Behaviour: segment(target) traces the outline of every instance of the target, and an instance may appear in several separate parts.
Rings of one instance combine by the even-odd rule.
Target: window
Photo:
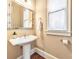
[[[62,31],[66,32],[67,30],[67,0],[48,0],[48,18],[47,27],[48,31],[53,31],[64,32]]]
[[[26,28],[32,28],[32,12],[30,10],[26,9],[24,9],[23,18],[23,27]]]

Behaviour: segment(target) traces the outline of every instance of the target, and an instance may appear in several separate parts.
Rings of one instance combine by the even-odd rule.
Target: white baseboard
[[[58,58],[42,50],[38,48],[33,48],[36,50],[36,54],[37,53],[46,59],[58,59]]]
[[[31,51],[31,54],[30,55],[34,54],[36,51],[36,49],[34,47]]]
[[[37,53],[46,59],[60,59],[56,57],[42,50],[38,48],[34,48],[31,50],[31,54],[29,55],[31,55],[36,52]],[[22,56],[21,56],[16,59],[22,59]]]
[[[22,54],[21,56],[17,57],[17,59],[22,59],[23,58]]]

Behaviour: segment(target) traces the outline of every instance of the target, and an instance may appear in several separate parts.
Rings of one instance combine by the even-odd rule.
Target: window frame
[[[71,36],[72,35],[71,30],[72,32],[71,27],[72,29],[71,22],[71,12],[72,12],[70,8],[68,7],[71,7],[71,0],[68,1],[68,0],[67,1],[67,9],[66,7],[67,11],[66,10],[67,14],[67,17],[66,15],[67,19],[67,23],[66,21],[67,25],[67,31],[54,30],[50,31],[49,29],[48,31],[48,22],[49,16],[48,12],[49,14],[48,9],[48,0],[47,1],[47,15],[46,28],[46,34],[54,35],[67,36]]]

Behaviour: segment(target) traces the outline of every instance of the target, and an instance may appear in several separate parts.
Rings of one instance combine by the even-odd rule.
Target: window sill
[[[46,34],[49,35],[61,36],[71,36],[71,33],[69,32],[56,32],[50,31],[46,31]]]

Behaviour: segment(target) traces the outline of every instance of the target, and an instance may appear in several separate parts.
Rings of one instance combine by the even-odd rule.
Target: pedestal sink
[[[9,42],[14,46],[19,45],[23,46],[23,59],[30,59],[31,44],[32,42],[37,39],[37,36],[33,35],[27,35],[29,36],[24,36],[13,39],[10,39]]]

